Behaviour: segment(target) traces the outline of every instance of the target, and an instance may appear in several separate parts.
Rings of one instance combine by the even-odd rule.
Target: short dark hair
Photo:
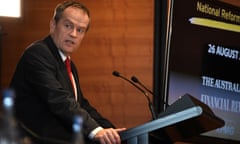
[[[83,4],[77,1],[73,0],[68,0],[70,1],[65,1],[61,3],[58,4],[55,9],[53,19],[54,17],[55,22],[58,23],[58,22],[61,18],[64,10],[69,7],[74,7],[78,8],[82,10],[86,13],[90,20],[90,13],[87,7]],[[88,23],[88,27],[87,29],[89,28],[89,24]]]

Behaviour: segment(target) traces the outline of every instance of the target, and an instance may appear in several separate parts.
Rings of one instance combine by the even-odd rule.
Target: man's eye
[[[86,31],[86,29],[84,28],[79,28],[78,31],[80,33],[85,33]]]
[[[65,27],[69,29],[71,28],[71,25],[69,24],[65,24]]]

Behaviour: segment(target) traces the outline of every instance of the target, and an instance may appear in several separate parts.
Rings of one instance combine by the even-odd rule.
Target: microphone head
[[[134,76],[132,76],[131,80],[137,83],[138,82],[139,82],[137,78]]]
[[[113,71],[112,74],[117,77],[121,76],[120,75],[120,73],[116,71]]]

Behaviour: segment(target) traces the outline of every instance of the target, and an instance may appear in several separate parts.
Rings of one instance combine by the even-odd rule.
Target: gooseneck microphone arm
[[[132,76],[131,79],[133,82],[137,83],[146,90],[153,95],[154,95],[152,91],[148,89],[145,85],[140,82],[136,76]],[[169,104],[168,103],[164,102],[164,103],[168,108]]]
[[[134,82],[139,84],[140,85],[146,90],[153,95],[153,92],[151,91],[136,78],[138,77],[132,76],[131,80]]]
[[[142,89],[131,81],[125,77],[120,74],[119,72],[115,71],[114,70],[112,74],[117,77],[119,77],[127,81],[131,84],[138,89],[143,93],[144,93],[144,94],[149,102],[150,100],[150,99],[147,93]]]
[[[115,71],[113,71],[112,74],[117,77],[119,77],[125,80],[131,84],[135,87],[142,92],[147,99],[148,101],[148,105],[152,115],[152,118],[153,120],[156,119],[156,114],[154,110],[153,105],[148,95],[148,93],[147,93],[142,89],[134,83],[128,79],[124,76],[122,76],[119,72]]]

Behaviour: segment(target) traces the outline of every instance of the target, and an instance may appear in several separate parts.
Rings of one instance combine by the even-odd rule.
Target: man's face
[[[54,20],[51,21],[50,28],[50,33],[56,46],[62,50],[67,57],[79,47],[82,40],[86,32],[89,22],[90,21],[88,16],[83,10],[73,7],[69,7],[65,9],[62,16],[58,22],[57,24]]]

